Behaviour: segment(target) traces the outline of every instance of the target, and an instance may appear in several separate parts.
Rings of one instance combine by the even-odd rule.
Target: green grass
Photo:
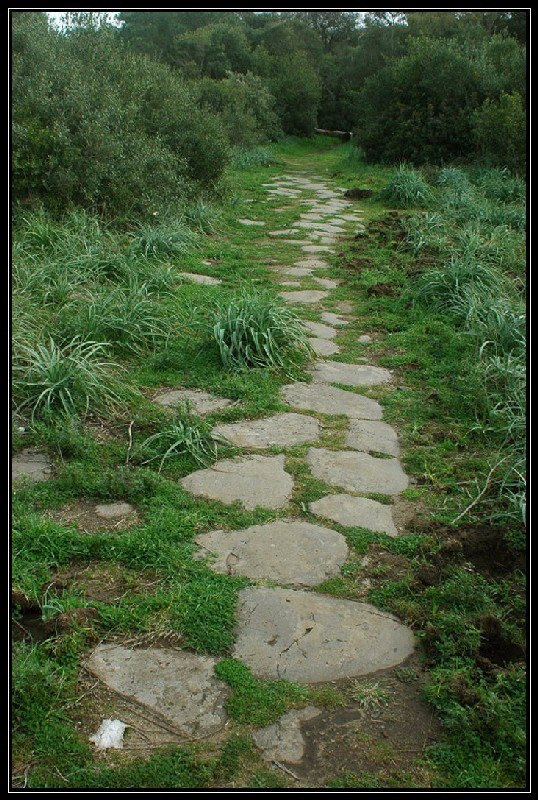
[[[304,380],[308,353],[300,336],[295,340],[296,318],[276,298],[267,258],[291,266],[298,250],[265,236],[268,229],[291,225],[303,209],[287,198],[268,204],[263,183],[284,172],[304,169],[347,187],[371,188],[375,195],[357,203],[369,228],[364,236],[343,241],[327,275],[342,281],[330,302],[352,302],[356,321],[338,333],[344,362],[364,356],[395,371],[395,385],[366,392],[382,404],[384,420],[398,428],[404,467],[415,483],[401,496],[418,511],[405,535],[394,538],[360,528],[342,529],[352,553],[341,574],[315,589],[323,593],[367,601],[396,615],[415,630],[426,671],[425,694],[444,724],[444,735],[428,755],[427,775],[399,769],[351,770],[326,781],[326,788],[517,788],[524,784],[525,681],[521,662],[497,663],[490,671],[480,660],[486,618],[498,620],[500,636],[524,645],[524,576],[514,571],[493,579],[463,561],[443,557],[445,540],[463,526],[488,524],[502,531],[515,556],[524,549],[525,340],[523,182],[501,172],[448,167],[428,171],[427,189],[412,175],[390,202],[378,196],[395,174],[392,167],[366,164],[356,148],[313,136],[237,155],[220,201],[195,200],[170,219],[107,225],[88,213],[73,212],[60,219],[28,213],[13,233],[13,399],[19,407],[13,448],[35,447],[49,454],[56,468],[50,481],[15,486],[12,504],[12,581],[52,624],[63,612],[90,607],[96,612],[87,626],[73,624],[36,644],[18,643],[14,649],[14,773],[31,788],[149,789],[294,788],[290,776],[263,765],[249,735],[253,727],[273,723],[285,710],[310,704],[329,709],[346,704],[348,695],[329,685],[314,687],[256,679],[245,665],[233,658],[237,593],[249,581],[217,574],[195,559],[195,535],[212,530],[236,530],[281,517],[285,511],[252,510],[190,496],[179,488],[178,479],[217,456],[210,430],[215,423],[260,417],[284,410],[278,391],[289,379]],[[95,641],[118,636],[145,642],[167,635],[181,636],[181,646],[220,658],[216,674],[229,685],[229,723],[218,753],[206,743],[160,750],[138,759],[119,752],[100,760],[76,730],[72,703],[82,702],[75,677]],[[134,527],[88,534],[48,516],[75,501],[133,503],[140,517]],[[157,388],[199,388],[231,399],[235,404],[200,421],[183,409],[173,418],[148,400]],[[327,487],[309,475],[301,446],[287,454],[287,467],[296,481],[291,513],[309,519],[308,502],[327,494]],[[123,575],[129,589],[114,603],[91,600],[85,570],[95,579]],[[218,276],[224,282],[215,288],[182,283],[177,273],[189,271]],[[437,585],[423,585],[415,576],[438,558],[443,558]],[[325,442],[341,440],[345,419],[325,418]],[[375,680],[366,697],[356,685],[356,702],[384,702],[383,686]],[[237,226],[239,216],[264,220],[264,229]],[[389,561],[375,561],[379,553],[396,559],[402,571],[395,578]],[[405,215],[387,218],[387,208],[410,203]],[[54,589],[55,576],[72,574],[65,587]],[[376,335],[367,347],[356,340],[365,331]],[[23,620],[23,608],[15,606],[14,619]],[[301,315],[314,319],[315,311],[305,308]],[[370,593],[360,582],[370,576]]]

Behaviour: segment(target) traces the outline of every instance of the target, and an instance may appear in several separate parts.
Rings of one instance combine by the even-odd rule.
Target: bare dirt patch
[[[106,531],[112,533],[132,528],[140,522],[139,514],[135,509],[129,510],[125,503],[125,512],[117,516],[107,517],[99,513],[98,509],[103,505],[101,501],[76,500],[61,509],[47,511],[47,516],[55,522],[63,525],[67,524],[76,527],[79,532],[90,534]]]

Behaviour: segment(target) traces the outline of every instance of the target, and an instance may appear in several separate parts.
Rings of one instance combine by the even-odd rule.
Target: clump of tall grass
[[[198,235],[184,222],[179,220],[174,222],[164,222],[159,224],[142,226],[130,234],[131,241],[130,248],[133,253],[142,254],[147,258],[166,259],[183,255],[195,245]]]
[[[220,303],[210,312],[208,326],[218,346],[222,363],[227,369],[240,370],[256,367],[275,367],[280,368],[290,366],[294,361],[310,357],[312,352],[306,331],[295,313],[273,296],[257,291],[244,290],[227,301]]]
[[[258,146],[251,148],[235,148],[232,152],[230,164],[233,169],[247,169],[258,166],[269,166],[275,162],[275,157],[273,149],[269,146]]]
[[[389,183],[377,196],[385,202],[401,208],[408,208],[429,206],[433,202],[434,196],[433,190],[421,173],[402,163],[395,171]]]
[[[183,221],[193,230],[200,233],[210,234],[216,231],[220,214],[214,206],[201,198],[197,198],[186,205],[183,211]]]
[[[126,393],[120,387],[119,365],[107,360],[107,346],[104,342],[89,341],[76,337],[60,345],[52,339],[31,344],[18,343],[13,361],[13,398],[18,412],[29,411],[32,418],[58,413],[76,417],[109,410],[118,407]]]
[[[159,472],[161,471],[166,461],[175,456],[187,454],[193,457],[199,465],[207,467],[217,459],[217,446],[219,441],[223,442],[222,438],[212,435],[210,425],[204,421],[194,417],[185,410],[180,410],[172,420],[160,431],[145,439],[141,446],[141,452],[152,452],[150,456],[141,463],[148,464],[160,459]]]
[[[169,334],[169,327],[162,307],[152,299],[152,292],[146,283],[141,283],[134,277],[127,284],[93,290],[72,299],[65,309],[65,313],[58,323],[64,336],[79,334],[86,339],[108,342],[119,353],[139,353],[165,342]]]

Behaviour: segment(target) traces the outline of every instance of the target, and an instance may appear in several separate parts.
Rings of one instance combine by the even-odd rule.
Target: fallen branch
[[[490,470],[486,478],[486,482],[484,486],[477,496],[452,522],[453,525],[460,520],[464,516],[477,504],[487,491],[491,482],[491,478],[495,470],[505,461],[507,457],[505,457],[495,464]]]

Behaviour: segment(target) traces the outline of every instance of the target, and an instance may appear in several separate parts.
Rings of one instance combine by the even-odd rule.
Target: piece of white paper
[[[119,720],[104,719],[101,724],[97,732],[89,737],[90,741],[94,742],[98,749],[114,748],[119,749],[123,748],[123,735],[127,726]]]

